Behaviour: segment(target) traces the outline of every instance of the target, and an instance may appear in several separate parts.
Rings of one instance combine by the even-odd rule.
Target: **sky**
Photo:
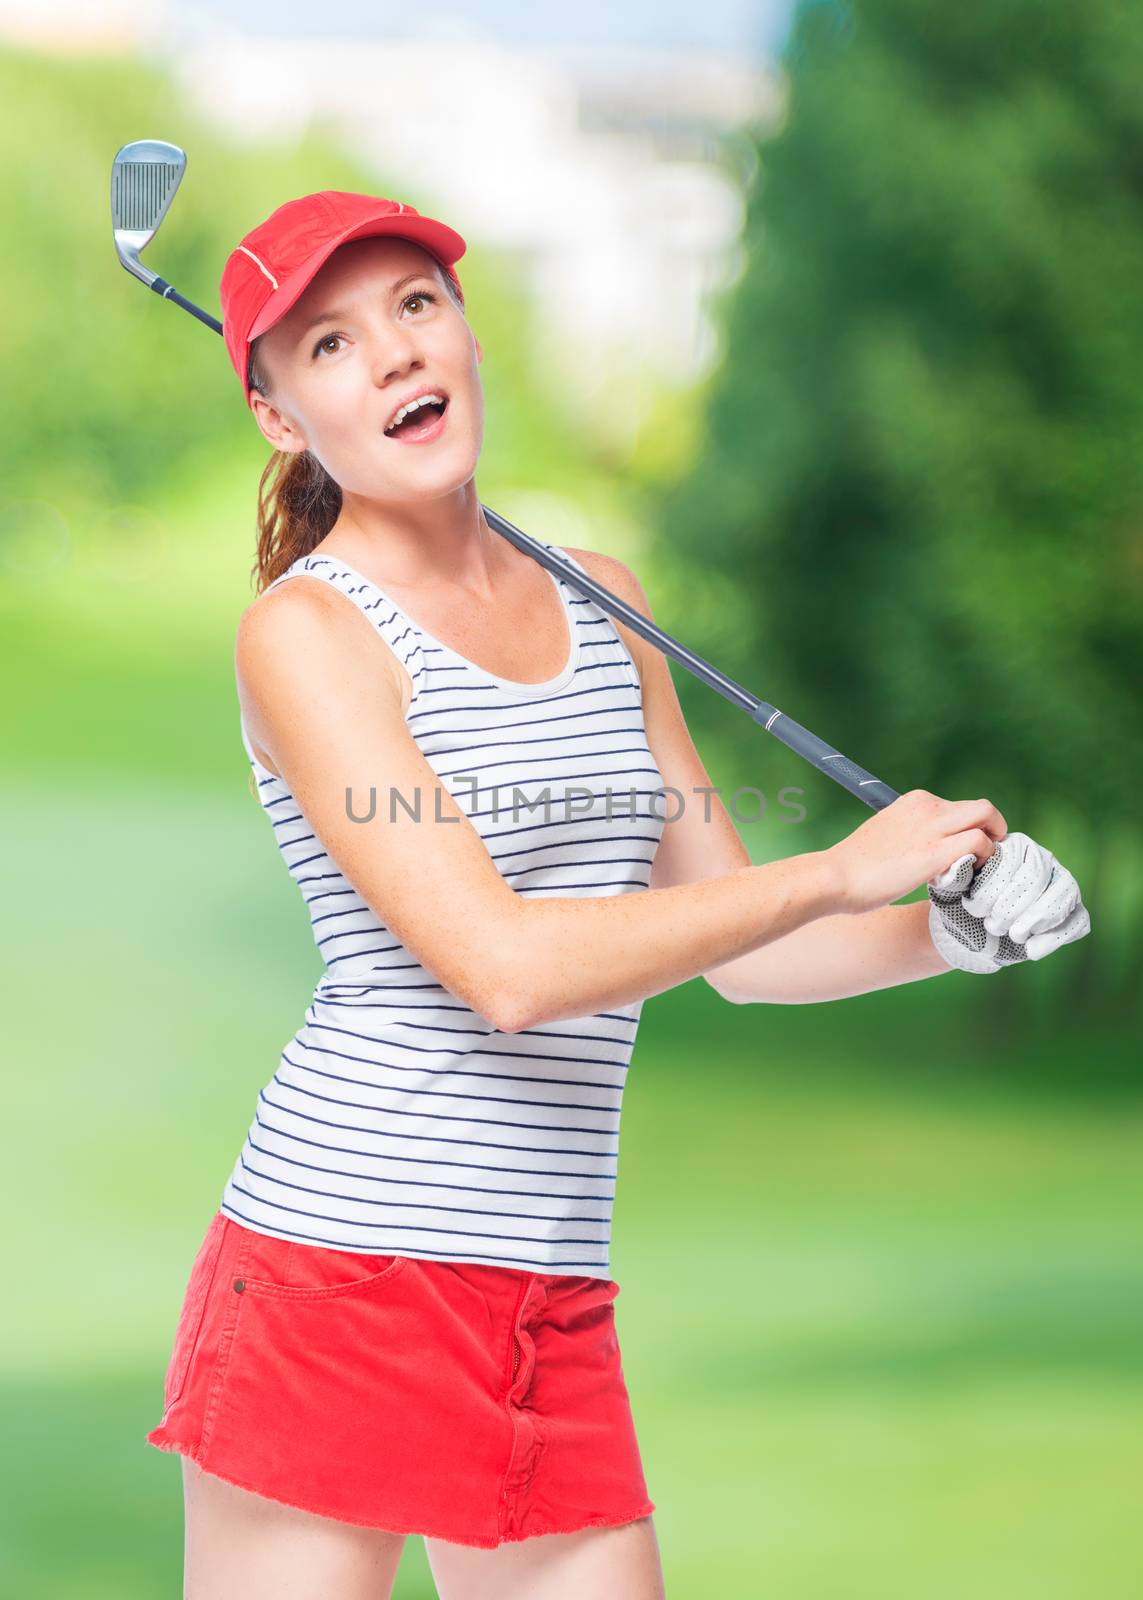
[[[677,48],[718,47],[755,56],[772,54],[782,42],[794,0],[569,0],[546,4],[532,0],[407,0],[401,5],[374,0],[246,0],[172,0],[175,14],[224,19],[246,31],[299,35],[378,37],[407,37],[460,26],[508,42],[555,46],[653,46]]]

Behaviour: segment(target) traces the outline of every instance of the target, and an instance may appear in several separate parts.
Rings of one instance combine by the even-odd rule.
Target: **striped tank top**
[[[258,763],[240,715],[241,733],[259,800],[306,906],[323,967],[301,1025],[283,1048],[276,1071],[257,1097],[252,1122],[223,1192],[220,1210],[243,1226],[276,1237],[342,1250],[483,1263],[529,1271],[607,1277],[622,1095],[643,1001],[505,1034],[445,988],[390,932],[326,853],[285,782]],[[627,647],[607,612],[551,571],[568,625],[571,652],[562,672],[546,682],[525,685],[491,675],[432,638],[377,586],[337,557],[313,552],[296,560],[274,584],[304,573],[333,585],[359,607],[403,662],[413,685],[405,723],[437,777],[481,836],[499,872],[518,894],[531,897],[616,895],[646,889],[664,824],[658,792],[664,781],[646,741],[639,676]],[[584,573],[581,562],[549,544],[544,547]]]

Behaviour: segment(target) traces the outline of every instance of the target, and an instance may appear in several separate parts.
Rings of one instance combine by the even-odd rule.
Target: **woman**
[[[266,1089],[191,1271],[152,1443],[184,1455],[187,1595],[292,1593],[369,1600],[388,1595],[406,1535],[420,1534],[444,1599],[663,1594],[657,1540],[616,1339],[608,1252],[622,1088],[643,999],[701,974],[731,1001],[834,998],[949,971],[927,903],[890,903],[959,863],[998,862],[1007,825],[987,799],[950,802],[913,790],[830,849],[754,867],[716,795],[666,814],[655,793],[664,784],[691,798],[710,786],[659,652],[487,528],[474,483],[483,430],[481,359],[453,266],[465,244],[451,229],[393,201],[329,191],[285,204],[231,253],[221,283],[226,345],[272,457],[260,499],[259,596],[241,617],[235,650],[242,732],[259,798],[308,908],[326,970]],[[989,936],[1063,941],[1040,913],[1064,875],[1030,840],[993,879]],[[580,549],[559,553],[651,616],[642,586],[622,562]]]

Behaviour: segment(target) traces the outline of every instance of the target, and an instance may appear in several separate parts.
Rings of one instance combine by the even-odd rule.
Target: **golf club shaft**
[[[526,554],[594,600],[598,604],[746,713],[760,726],[877,811],[899,798],[896,792],[769,703],[763,701],[682,644],[633,607],[528,536],[489,507],[481,505],[490,527]]]
[[[483,504],[481,508],[491,529],[579,591],[744,711],[762,728],[874,810],[882,810],[899,797],[898,792],[843,755],[813,733],[770,704],[757,697],[675,639],[611,591],[557,556]],[[150,286],[164,298],[174,302],[222,335],[222,324],[174,290],[171,285],[158,276]]]
[[[171,300],[193,315],[220,335],[223,333],[222,323],[184,297],[160,276],[156,276],[150,284],[151,289],[162,297]]]

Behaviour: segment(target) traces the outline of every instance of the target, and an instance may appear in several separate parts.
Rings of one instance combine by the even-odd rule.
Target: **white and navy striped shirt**
[[[283,1049],[277,1071],[258,1097],[254,1117],[219,1206],[240,1225],[278,1237],[344,1250],[485,1263],[531,1271],[609,1277],[610,1225],[616,1183],[621,1099],[643,1002],[504,1034],[458,999],[394,937],[330,859],[283,779],[257,762],[240,716],[242,738],[281,853],[307,904],[317,947],[326,965],[301,1026]],[[499,872],[518,894],[535,897],[616,895],[646,889],[663,827],[662,777],[646,741],[638,670],[608,613],[552,572],[572,638],[570,658],[555,679],[528,685],[501,679],[469,662],[425,632],[373,583],[336,557],[315,553],[298,558],[275,582],[303,574],[326,580],[357,604],[406,666],[414,691],[404,719],[426,760],[481,836]],[[560,559],[587,572],[568,552],[546,545]],[[389,795],[378,789],[379,816],[388,817]],[[353,796],[357,812],[369,809],[365,796]]]

